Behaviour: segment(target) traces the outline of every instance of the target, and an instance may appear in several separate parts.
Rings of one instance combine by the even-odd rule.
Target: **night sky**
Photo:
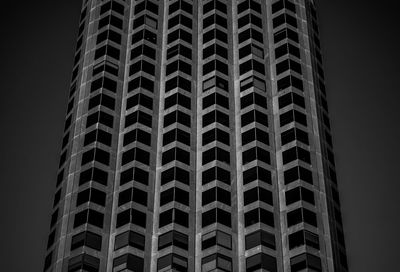
[[[354,0],[320,0],[318,7],[330,112],[334,142],[350,271],[355,272],[399,271],[400,189],[399,168],[400,117],[399,72],[400,56],[397,0],[370,1]],[[3,1],[0,11],[0,91],[0,123],[3,131],[0,135],[1,174],[0,205],[1,212],[0,231],[0,271],[42,271],[50,219],[50,209],[52,204],[71,72],[81,1],[75,0],[31,0]]]

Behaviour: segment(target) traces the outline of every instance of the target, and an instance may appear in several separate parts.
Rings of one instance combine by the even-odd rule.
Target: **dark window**
[[[251,93],[241,97],[240,101],[241,109],[243,109],[249,106],[253,105],[257,105],[263,108],[267,109],[267,101],[266,97],[259,94],[255,92],[251,92]]]
[[[280,115],[280,126],[282,127],[290,123],[295,121],[304,126],[307,126],[307,119],[306,115],[296,110],[290,110],[286,112],[281,114]]]
[[[261,14],[261,6],[257,1],[253,0],[247,0],[240,2],[238,5],[238,14],[239,14],[245,11],[250,9],[251,10],[255,11]]]
[[[230,163],[230,153],[227,151],[218,147],[214,147],[202,153],[202,165],[204,165],[212,161],[217,160],[225,163],[229,165]]]
[[[288,76],[282,78],[278,80],[277,85],[278,92],[282,91],[292,86],[302,91],[304,90],[303,85],[303,81],[300,79],[292,75],[288,75]]]
[[[79,192],[77,196],[76,207],[77,205],[77,207],[85,203],[90,201],[91,202],[99,205],[104,207],[105,206],[106,198],[106,193],[97,189],[93,188],[89,188],[87,189]]]
[[[118,202],[118,206],[120,206],[132,201],[136,203],[140,204],[144,206],[147,206],[147,192],[141,190],[137,188],[132,187],[132,188],[127,189],[119,193]]]
[[[182,211],[175,208],[174,208],[161,213],[160,212],[159,221],[159,228],[160,228],[172,223],[175,223],[187,228],[189,225],[189,217],[188,213]]]
[[[143,29],[139,31],[134,33],[132,36],[131,41],[132,41],[132,45],[143,40],[149,41],[150,42],[154,44],[157,44],[157,35],[154,33],[146,29]]]
[[[71,246],[71,251],[78,248],[85,246],[89,247],[98,251],[101,251],[102,239],[100,235],[93,233],[89,231],[84,231],[72,237]]]
[[[131,50],[131,53],[130,60],[132,60],[143,55],[148,57],[154,60],[156,59],[156,50],[153,48],[145,44],[141,44]]]
[[[287,164],[295,160],[301,160],[309,164],[311,164],[311,159],[310,152],[304,149],[297,146],[296,146],[282,152],[283,164]]]
[[[290,205],[296,202],[301,201],[305,201],[313,205],[315,205],[314,193],[311,191],[303,187],[296,187],[292,189],[285,192],[286,204],[286,205]]]
[[[298,209],[291,211],[287,213],[287,219],[288,227],[290,227],[298,224],[303,222],[311,225],[315,227],[317,227],[317,218],[315,213],[304,208],[298,208]]]
[[[258,166],[251,168],[243,172],[243,184],[245,185],[255,180],[259,180],[269,184],[272,184],[271,172],[270,171]]]
[[[219,187],[214,187],[206,191],[202,192],[202,205],[204,206],[215,201],[218,201],[225,204],[229,206],[231,205],[231,196],[230,192],[223,189]]]
[[[133,231],[128,231],[123,233],[116,236],[115,239],[115,245],[114,250],[117,250],[123,247],[130,246],[138,249],[143,251],[145,247],[145,236],[140,234]]]
[[[204,250],[211,247],[216,245],[224,247],[228,249],[232,249],[232,240],[231,235],[224,232],[217,230],[215,230],[203,235],[202,236],[202,250]]]
[[[229,128],[229,115],[223,113],[217,110],[215,110],[203,115],[202,122],[202,124],[203,128],[213,123],[217,122]]]
[[[272,212],[265,210],[261,208],[256,208],[244,214],[245,222],[245,227],[247,227],[257,223],[263,223],[271,227],[274,227],[274,216]]]
[[[180,148],[176,147],[174,148],[173,148],[163,152],[162,157],[162,165],[168,164],[174,160],[179,161],[185,164],[190,165],[190,153]]]
[[[291,271],[294,272],[302,271],[308,268],[312,269],[311,270],[319,272],[322,271],[322,267],[320,258],[316,256],[312,255],[308,253],[305,253],[298,255],[290,259]]]
[[[182,14],[177,14],[177,15],[173,17],[168,19],[168,29],[170,29],[179,24],[186,27],[190,29],[192,28],[192,21],[191,19],[187,17]]]
[[[227,34],[220,30],[215,28],[214,28],[203,34],[203,44],[205,44],[210,41],[214,39],[216,39],[222,42],[227,44],[228,43],[228,39]]]
[[[271,163],[270,159],[270,155],[269,152],[257,146],[247,150],[242,153],[242,157],[243,165],[244,165],[251,162],[251,161],[258,160],[263,162],[269,164]]]
[[[272,206],[273,204],[273,197],[271,192],[261,187],[255,187],[251,189],[244,192],[244,205],[248,205],[256,201],[261,201],[266,203]]]
[[[294,27],[295,28],[297,28],[297,22],[296,18],[286,13],[283,13],[273,18],[273,28],[276,28],[281,25],[286,23]]]
[[[87,209],[75,214],[74,225],[73,227],[75,228],[87,223],[88,223],[94,226],[101,228],[103,227],[104,214],[101,213],[97,211],[89,209]]]
[[[286,59],[276,64],[276,75],[281,75],[279,74],[283,73],[288,70],[292,70],[301,75],[302,73],[302,71],[301,64],[293,60],[289,59]]]
[[[278,101],[279,103],[279,108],[281,109],[289,105],[294,104],[299,106],[305,109],[305,102],[304,97],[293,92],[289,92],[289,93],[279,97]]]
[[[218,253],[216,253],[203,258],[202,259],[202,271],[222,271],[231,272],[232,270],[232,263],[231,258],[230,258]]]
[[[88,145],[96,141],[105,145],[110,146],[111,146],[112,134],[111,134],[100,129],[96,129],[86,134],[85,137],[84,142],[84,146]]]
[[[177,44],[167,49],[167,60],[174,57],[178,55],[185,57],[191,60],[192,58],[192,49],[185,46],[182,44]]]
[[[290,250],[297,247],[304,245],[310,246],[314,248],[319,250],[320,249],[319,242],[319,236],[311,232],[305,230],[301,230],[296,232],[289,235],[289,248]]]
[[[128,168],[128,169],[121,172],[120,179],[120,185],[123,185],[133,180],[148,186],[149,174],[148,172],[136,167],[131,167],[133,168]]]
[[[148,91],[153,92],[154,90],[154,81],[142,76],[139,76],[129,81],[128,86],[128,93],[133,92],[131,91],[135,90],[139,88],[142,88]]]
[[[151,128],[152,126],[152,116],[146,113],[139,110],[137,110],[125,116],[125,128],[126,128],[137,123],[139,123]]]
[[[86,128],[88,128],[93,125],[99,123],[111,128],[113,128],[113,116],[107,113],[100,111],[98,111],[88,115],[87,119]]]
[[[177,122],[190,128],[190,116],[178,110],[175,111],[170,113],[164,116],[164,128]]]
[[[133,209],[129,209],[122,212],[121,212],[117,215],[116,226],[118,228],[129,223],[131,223],[140,227],[145,228],[146,226],[146,213]]]
[[[259,230],[247,235],[246,234],[245,240],[246,250],[248,250],[257,246],[262,245],[269,248],[274,250],[276,249],[275,236],[272,234],[263,230]]]
[[[242,133],[242,144],[243,146],[254,141],[258,141],[267,145],[269,145],[269,134],[266,132],[258,128],[254,128]]]
[[[214,59],[203,65],[203,76],[214,71],[217,71],[222,73],[226,75],[228,75],[228,67],[227,63],[225,63],[217,59]]]
[[[222,78],[217,76],[214,76],[208,79],[203,82],[203,92],[215,87],[219,89],[223,90],[227,92],[229,91],[228,86],[228,81]]]
[[[163,136],[163,146],[164,146],[173,142],[176,141],[180,142],[188,146],[190,146],[190,134],[182,130],[178,129],[174,129],[170,131],[165,133]]]
[[[184,205],[188,206],[189,204],[189,193],[186,191],[176,187],[173,187],[165,191],[161,192],[160,197],[160,206],[162,206],[173,201],[175,201]]]
[[[123,255],[114,259],[113,266],[114,268],[118,267],[122,267],[124,269],[133,271],[138,272],[144,272],[144,261],[141,257],[136,256],[129,253],[124,255]],[[119,271],[119,269],[114,269],[115,271]]]
[[[213,129],[202,134],[202,144],[203,146],[215,141],[217,141],[229,146],[230,135],[226,132],[217,128]]]
[[[98,148],[93,148],[83,153],[82,158],[81,164],[82,166],[90,162],[95,161],[96,161],[105,165],[109,165],[110,155],[109,153]]]
[[[202,213],[202,226],[203,228],[214,223],[220,223],[228,227],[231,227],[231,214],[228,212],[219,208],[216,208]]]
[[[69,259],[68,266],[68,272],[80,271],[97,272],[99,271],[100,265],[100,261],[99,259],[89,255],[85,254],[82,254],[75,257]]]
[[[251,59],[239,65],[240,75],[242,75],[249,71],[253,70],[263,75],[265,75],[265,68],[264,64],[257,61],[253,59]]]
[[[180,182],[186,185],[189,185],[190,181],[190,176],[188,171],[182,169],[177,167],[172,167],[174,168],[171,168],[162,172],[161,175],[161,185],[164,185],[175,180]]]
[[[107,186],[108,175],[107,172],[97,168],[93,167],[81,172],[79,180],[79,185],[81,185],[92,180],[102,185]]]
[[[169,254],[159,258],[157,264],[157,271],[168,271],[187,272],[188,270],[188,266],[187,259],[176,254]]]
[[[308,183],[313,184],[312,172],[311,171],[300,166],[297,166],[284,171],[284,175],[285,185],[286,185],[299,179],[300,179]]]
[[[190,98],[180,93],[175,93],[165,98],[164,110],[165,110],[173,106],[178,105],[182,106],[190,110],[191,108],[191,102]]]
[[[214,167],[207,170],[202,173],[202,184],[204,185],[211,182],[215,180],[218,180],[226,184],[230,185],[231,182],[230,177],[230,172],[218,167]]]
[[[169,10],[168,14],[171,14],[180,9],[190,14],[192,14],[192,5],[188,3],[183,0],[179,0],[169,5]]]
[[[205,109],[216,104],[223,107],[227,109],[229,109],[229,98],[216,92],[214,92],[209,95],[203,98],[203,109]]]
[[[146,165],[149,165],[150,161],[150,153],[141,149],[137,147],[134,147],[129,150],[125,151],[122,155],[121,164],[122,166],[135,160],[142,163]]]
[[[277,272],[277,263],[275,258],[264,253],[260,253],[255,255],[254,255],[246,259],[246,272],[250,272],[262,270],[261,271]]]
[[[151,144],[151,134],[144,131],[140,129],[135,129],[133,130],[128,132],[124,134],[123,141],[123,146],[125,146],[137,141],[146,145],[150,146]]]
[[[307,132],[297,128],[292,128],[290,129],[285,131],[281,133],[281,144],[284,145],[293,141],[297,140],[307,145],[309,145],[308,135]]]
[[[184,250],[188,250],[188,242],[189,244],[188,236],[184,234],[177,231],[170,231],[168,232],[163,234],[158,237],[158,250],[160,250],[170,246],[175,246],[184,249]]]
[[[180,28],[168,34],[167,39],[168,44],[169,44],[177,40],[178,39],[180,39],[190,44],[192,43],[192,34]]]
[[[292,56],[294,56],[300,59],[300,52],[299,48],[289,43],[286,43],[276,48],[275,49],[275,59],[277,59],[287,54],[289,54]]]
[[[242,127],[243,127],[251,123],[256,122],[265,126],[268,127],[268,115],[261,112],[257,110],[252,110],[248,112],[241,115],[241,123]]]
[[[188,80],[178,75],[178,76],[172,78],[167,81],[166,82],[165,92],[167,93],[172,90],[176,88],[179,88],[190,93],[191,91],[191,82]]]
[[[274,43],[277,43],[287,38],[297,43],[299,43],[299,41],[298,34],[294,31],[288,28],[284,28],[284,29],[278,31],[274,33]]]

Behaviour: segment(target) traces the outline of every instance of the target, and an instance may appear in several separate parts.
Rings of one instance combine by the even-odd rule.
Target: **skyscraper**
[[[269,271],[289,272],[304,271],[348,272],[327,104],[318,28],[314,0],[308,0],[85,0],[82,8],[58,173],[44,271],[136,271],[232,271],[236,272]]]

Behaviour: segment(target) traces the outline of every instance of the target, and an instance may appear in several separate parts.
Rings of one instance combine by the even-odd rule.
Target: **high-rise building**
[[[348,272],[327,104],[315,2],[311,0],[85,0],[82,7],[58,173],[44,271],[97,271],[101,272],[132,271],[188,271],[193,272],[224,271],[242,272],[263,271],[295,272],[300,271]]]

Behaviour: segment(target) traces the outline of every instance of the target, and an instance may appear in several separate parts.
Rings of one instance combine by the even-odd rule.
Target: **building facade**
[[[102,272],[131,271],[203,271],[250,272],[254,271],[289,272],[305,271],[348,272],[327,104],[315,3],[310,0],[83,0],[58,173],[44,271],[98,271]]]

